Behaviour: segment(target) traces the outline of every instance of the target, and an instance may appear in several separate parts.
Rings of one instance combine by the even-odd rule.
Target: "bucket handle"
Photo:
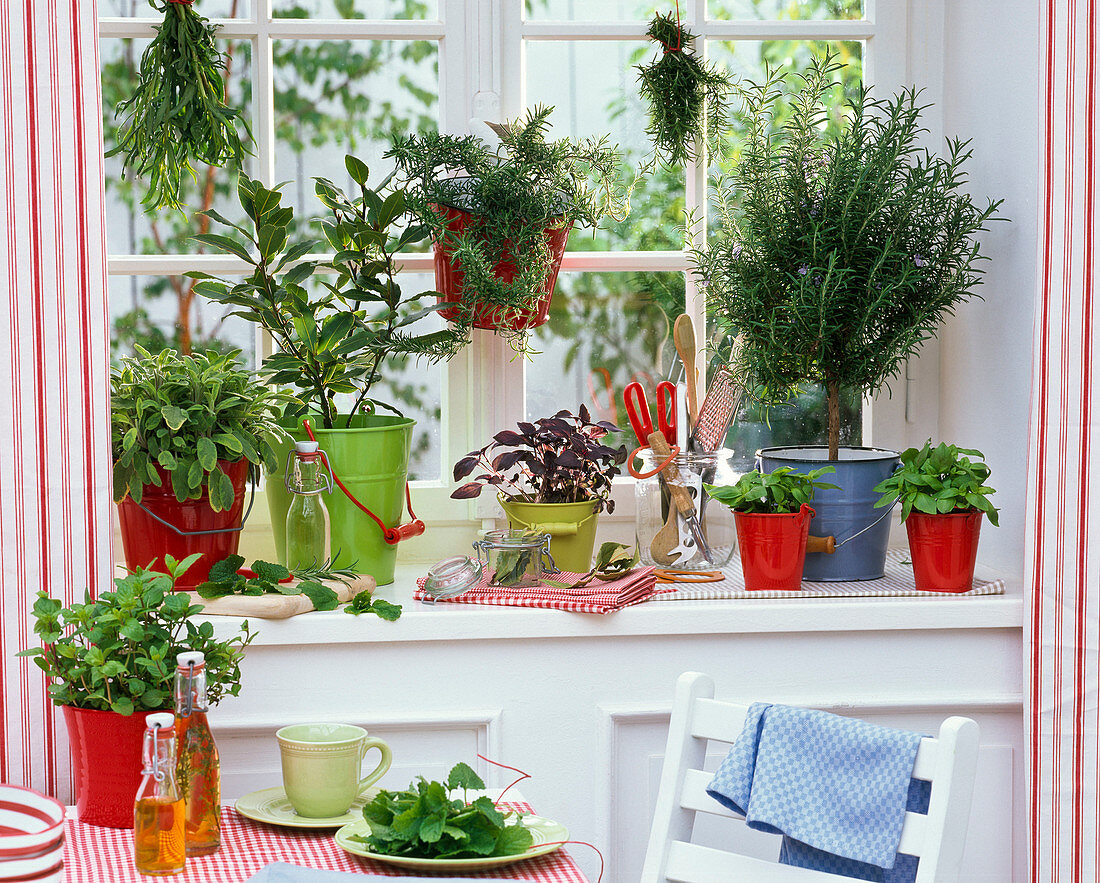
[[[598,512],[594,512],[579,521],[573,522],[546,523],[540,522],[529,522],[509,514],[508,519],[528,529],[546,533],[552,536],[574,536],[578,533],[581,526],[596,516]]]
[[[246,522],[252,509],[256,488],[256,481],[254,477],[251,481],[251,492],[247,508],[242,517],[240,527],[190,531],[182,530],[151,511],[146,506],[130,497],[131,501],[157,522],[180,536],[202,536],[243,531]]]
[[[373,520],[382,532],[384,541],[390,545],[394,545],[403,540],[422,535],[425,531],[425,523],[416,517],[411,504],[411,493],[407,479],[405,485],[405,497],[407,507],[411,521],[393,528],[386,527],[380,518],[358,500],[340,479],[333,467],[326,454],[322,451],[321,456],[333,480],[350,501]],[[301,421],[311,441],[316,441],[308,418]]]

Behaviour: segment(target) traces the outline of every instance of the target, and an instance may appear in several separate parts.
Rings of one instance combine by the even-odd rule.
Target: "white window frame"
[[[272,0],[252,0],[250,17],[216,20],[221,38],[252,41],[253,121],[257,177],[268,186],[275,182],[274,97],[272,44],[275,39],[422,40],[439,42],[439,122],[442,132],[467,133],[472,120],[504,121],[524,113],[526,46],[533,41],[643,41],[648,21],[568,22],[523,19],[524,0],[439,0],[438,20],[308,20],[271,17]],[[680,0],[681,18],[706,47],[711,40],[819,39],[864,41],[864,77],[885,95],[912,81],[928,84],[928,98],[938,106],[942,87],[943,0],[865,0],[865,18],[857,21],[716,21],[707,18],[706,0]],[[494,499],[489,494],[470,502],[450,499],[449,465],[500,430],[525,418],[525,363],[514,358],[506,342],[489,332],[475,332],[472,345],[445,365],[442,387],[441,478],[414,483],[414,502],[424,520],[453,523],[485,521],[500,515]],[[895,446],[933,432],[938,419],[938,365],[933,351],[890,396],[865,405],[864,437]],[[108,255],[108,273],[113,276],[178,275],[190,270],[239,275],[249,269],[243,261],[224,255],[163,255]],[[566,252],[561,272],[688,271],[688,254],[683,251]],[[156,22],[150,19],[103,17],[100,21],[100,38],[149,38]],[[686,207],[705,223],[706,197],[705,165],[688,164]],[[690,274],[686,278],[686,310],[694,319],[700,340],[706,340],[705,304]],[[624,479],[616,489],[616,520],[633,520],[632,480]],[[431,272],[431,254],[405,254],[398,260],[406,271]],[[929,120],[933,145],[940,139],[935,110]],[[917,51],[911,53],[911,27],[922,36]],[[270,342],[258,335],[258,353],[269,352]]]

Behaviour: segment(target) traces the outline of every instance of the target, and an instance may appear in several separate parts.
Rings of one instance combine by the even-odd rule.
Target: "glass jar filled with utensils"
[[[642,464],[635,474],[644,476],[635,482],[636,520],[636,535],[642,562],[647,565],[693,571],[720,569],[730,562],[736,545],[736,533],[731,510],[710,500],[702,486],[733,486],[739,477],[730,464],[731,452],[725,449],[709,452],[698,451],[680,452],[669,460],[670,451],[666,448],[664,456],[649,447],[636,452]],[[662,473],[659,469],[666,461],[675,468],[675,473],[666,466]]]

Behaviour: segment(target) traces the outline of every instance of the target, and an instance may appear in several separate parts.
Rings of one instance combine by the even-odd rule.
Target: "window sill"
[[[570,638],[607,638],[664,635],[733,635],[737,634],[992,629],[1022,629],[1023,619],[1022,580],[979,567],[982,578],[1005,577],[1007,594],[960,598],[954,597],[746,600],[742,599],[643,603],[608,615],[574,614],[554,610],[451,603],[427,604],[413,600],[416,578],[424,574],[424,566],[398,565],[395,583],[378,589],[377,596],[404,606],[400,620],[390,623],[370,615],[350,616],[341,610],[306,614],[286,620],[252,620],[258,632],[254,646],[285,646],[331,644],[528,640]],[[209,617],[220,637],[226,637],[241,621],[235,617]]]

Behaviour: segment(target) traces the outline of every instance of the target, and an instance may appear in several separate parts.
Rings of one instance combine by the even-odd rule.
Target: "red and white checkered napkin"
[[[563,571],[552,576],[556,582],[569,583],[572,587],[564,588],[543,584],[533,587],[511,587],[489,586],[489,576],[484,577],[477,585],[461,594],[441,601],[461,603],[560,609],[575,612],[604,614],[649,600],[657,592],[653,567],[641,567],[616,580],[608,581],[594,579],[587,585],[577,588],[575,584],[586,578],[585,574]],[[433,600],[424,592],[425,578],[418,578],[418,588],[414,595],[417,600]]]
[[[293,829],[268,825],[241,817],[230,807],[222,807],[222,845],[218,852],[208,856],[188,858],[183,874],[169,878],[177,883],[243,883],[269,863],[282,862],[320,869],[386,876],[418,876],[405,868],[398,868],[347,853],[334,842],[334,831]],[[90,826],[69,818],[64,853],[65,883],[147,883],[151,878],[138,874],[133,865],[133,831]],[[492,871],[462,872],[462,877],[534,881],[541,883],[588,883],[587,879],[563,848],[549,854],[511,864]],[[533,812],[527,803],[503,802],[501,808]]]

